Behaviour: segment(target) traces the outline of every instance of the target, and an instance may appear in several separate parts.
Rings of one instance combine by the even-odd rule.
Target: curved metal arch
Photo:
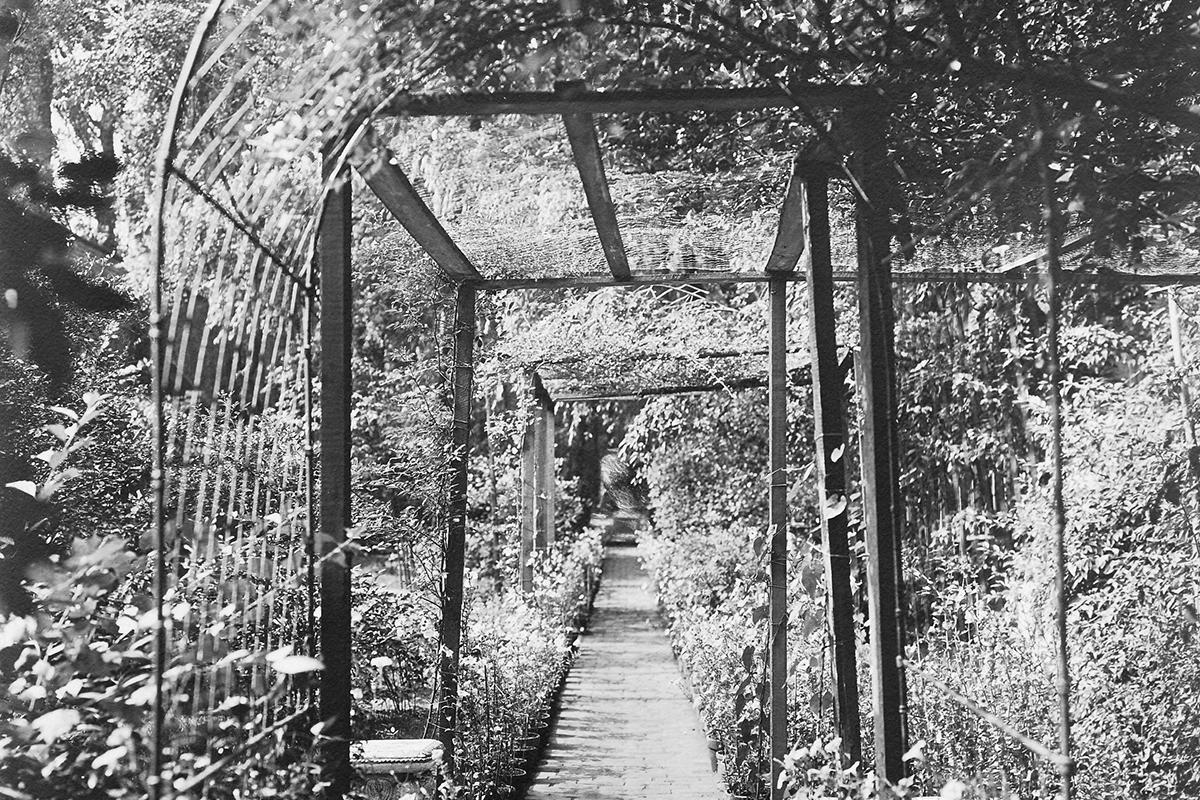
[[[206,674],[188,678],[191,700],[183,714],[167,683],[182,647],[197,662],[214,647],[202,631],[207,624],[222,626],[266,652],[281,645],[314,653],[314,487],[313,368],[314,268],[319,216],[345,166],[348,151],[368,127],[370,116],[346,108],[332,121],[337,133],[322,154],[330,165],[315,193],[274,185],[247,210],[240,209],[230,180],[254,181],[254,168],[238,161],[247,143],[275,117],[248,99],[223,119],[222,106],[234,95],[235,84],[262,61],[251,53],[207,102],[189,108],[201,95],[203,78],[212,75],[240,38],[273,4],[265,1],[246,11],[213,49],[207,49],[231,10],[228,0],[210,0],[196,23],[169,102],[156,152],[149,222],[151,502],[155,617],[148,787],[154,800],[217,777],[231,760],[210,754],[209,767],[190,775],[172,762],[170,727],[187,715],[199,726],[230,686],[266,681],[269,669],[258,662],[248,670],[209,662]],[[268,733],[301,722],[313,702],[297,685],[293,713],[265,710],[261,728],[243,746],[270,745]],[[189,591],[227,599],[240,617],[228,621],[208,598],[199,620],[172,621],[170,612]],[[201,144],[200,160],[190,171],[180,159],[182,149]],[[280,425],[299,427],[289,443],[269,432]],[[260,586],[239,587],[240,575],[256,570]],[[280,371],[294,373],[294,387],[280,388]],[[185,556],[179,542],[188,528],[192,555]],[[271,245],[273,229],[291,240],[281,247]],[[285,162],[268,167],[284,175],[296,166]],[[284,629],[273,632],[273,619],[283,611]],[[205,127],[213,131],[213,142],[203,145]],[[196,120],[188,130],[189,109]]]

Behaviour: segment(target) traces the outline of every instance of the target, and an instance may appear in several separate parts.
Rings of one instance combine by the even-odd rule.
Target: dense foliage
[[[971,791],[1034,794],[1056,784],[1055,772],[939,692],[929,681],[940,680],[1041,741],[1054,742],[1053,607],[1046,449],[1046,407],[1034,393],[1045,380],[1033,310],[1013,289],[935,287],[902,296],[898,320],[904,477],[910,654],[920,669],[909,677],[916,786],[934,790],[950,781]],[[1182,687],[1195,687],[1195,493],[1176,392],[1181,375],[1171,355],[1162,296],[1080,289],[1070,300],[1066,337],[1066,499],[1071,521],[1067,586],[1079,792],[1084,796],[1195,797],[1200,790],[1193,765],[1198,727],[1189,707],[1168,698]],[[725,753],[725,778],[736,795],[761,794],[762,744],[755,739],[761,721],[765,586],[762,533],[765,528],[765,404],[760,394],[653,400],[642,410],[623,446],[646,482],[655,532],[646,550],[678,653],[710,733]],[[797,792],[811,779],[853,795],[860,781],[838,771],[825,746],[833,735],[819,550],[813,548],[816,525],[806,402],[790,402],[794,480],[791,540],[792,670],[790,723],[797,743]],[[861,699],[869,712],[868,650],[860,645]],[[861,532],[853,585],[865,610]],[[853,489],[849,515],[855,530],[862,524]]]

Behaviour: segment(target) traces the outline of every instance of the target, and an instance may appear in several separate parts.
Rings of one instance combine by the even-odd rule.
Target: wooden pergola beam
[[[373,136],[366,136],[357,151],[355,168],[387,209],[430,256],[449,279],[457,282],[478,280],[482,277],[475,267],[462,252],[427,205],[398,164],[396,158],[389,149],[378,143]]]
[[[633,273],[628,279],[618,280],[610,275],[586,275],[562,277],[500,278],[477,280],[474,284],[481,290],[544,290],[578,288],[596,289],[619,286],[645,286],[658,285],[665,286],[699,284],[742,283],[765,283],[773,278],[769,275],[757,273],[707,272],[665,272]],[[785,280],[803,280],[803,276],[787,276]]]
[[[568,97],[552,92],[514,92],[398,95],[381,113],[399,116],[489,116],[505,114],[545,115],[586,114],[713,112],[736,112],[791,107],[801,103],[814,107],[843,107],[865,101],[873,92],[868,87],[821,84],[800,84],[785,92],[775,87],[758,87],[581,91]]]
[[[617,390],[610,392],[579,392],[554,395],[555,403],[615,400],[638,400],[660,396],[687,395],[768,387],[767,378],[756,377],[728,381],[723,383],[650,387],[643,389]],[[805,368],[789,370],[788,382],[791,387],[811,385],[811,376]]]
[[[657,396],[699,394],[723,391],[735,391],[745,389],[764,388],[769,385],[765,377],[749,377],[722,382],[690,385],[672,385],[634,389],[615,389],[604,391],[578,391],[553,396],[553,402],[579,402],[595,400],[634,400]],[[796,387],[812,385],[811,366],[805,365],[787,371],[789,386]],[[842,383],[854,365],[853,352],[848,352],[837,365],[837,380]],[[763,350],[756,355],[769,355],[769,351]],[[787,353],[802,352],[789,347]]]
[[[527,290],[596,289],[619,286],[662,286],[733,283],[767,283],[773,280],[802,282],[807,279],[800,273],[773,276],[763,273],[663,273],[634,273],[629,280],[618,281],[608,275],[590,275],[563,277],[481,279],[474,282],[479,290]],[[1030,273],[986,272],[968,270],[952,271],[928,270],[890,273],[890,279],[893,285],[955,283],[999,285],[1024,283],[1030,279]],[[1064,284],[1089,285],[1200,286],[1200,273],[1141,275],[1135,273],[1115,272],[1084,273],[1064,271],[1059,277]],[[837,283],[857,283],[857,273],[845,270],[833,271],[832,280]]]
[[[683,356],[660,353],[640,352],[621,356],[621,362],[638,361],[686,361],[693,358],[707,360],[765,356],[768,352],[764,347],[747,350],[702,350]],[[527,363],[537,368],[583,363],[589,363],[597,358],[597,354],[588,354],[531,360]],[[807,348],[795,347],[789,349],[789,353],[808,353]]]
[[[622,282],[630,280],[630,270],[605,172],[597,135],[592,115],[585,113],[567,113],[562,117],[575,162],[581,178],[585,194],[598,236],[614,280]]]
[[[776,238],[764,270],[772,274],[785,274],[792,273],[805,249],[806,219],[804,204],[804,180],[800,173],[800,166],[798,162],[793,169],[781,207]]]

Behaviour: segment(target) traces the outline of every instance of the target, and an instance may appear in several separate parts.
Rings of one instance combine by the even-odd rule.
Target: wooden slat
[[[810,354],[811,363],[815,453],[817,468],[818,507],[831,510],[840,504],[841,511],[821,514],[828,623],[833,644],[833,667],[835,712],[845,767],[860,761],[861,755],[854,601],[851,584],[852,560],[848,534],[848,492],[845,466],[846,430],[844,413],[845,374],[837,359],[837,321],[834,308],[827,178],[810,176],[803,185],[809,244],[808,275]]]
[[[454,242],[399,166],[394,155],[372,137],[367,136],[359,146],[356,155],[356,170],[388,210],[438,265],[448,278],[454,281],[478,280],[482,276]]]
[[[875,771],[880,780],[896,784],[906,775],[903,757],[906,748],[905,689],[903,671],[897,659],[903,656],[900,541],[901,503],[898,478],[892,277],[887,256],[890,239],[888,215],[881,201],[887,154],[880,132],[885,124],[879,113],[850,114],[849,127],[856,132],[855,175],[870,199],[856,198],[856,225],[859,269],[860,363],[858,389],[863,425],[861,435],[861,486],[866,545],[874,727]]]
[[[614,279],[618,281],[627,281],[630,277],[630,270],[606,176],[594,122],[590,114],[572,113],[562,116],[576,165],[580,174],[585,194],[600,241]]]
[[[455,763],[454,738],[458,716],[458,679],[461,643],[468,485],[469,439],[474,366],[474,341],[476,329],[476,291],[469,283],[459,287],[456,301],[454,363],[452,383],[452,429],[448,521],[445,544],[442,608],[441,692],[439,700],[439,724],[446,768],[452,775]]]
[[[784,800],[786,788],[780,781],[783,760],[790,751],[787,721],[787,639],[788,621],[787,591],[788,489],[787,466],[787,390],[788,378],[786,366],[787,282],[778,279],[769,285],[769,383],[768,394],[769,414],[768,433],[769,455],[769,545],[770,549],[768,611],[769,727],[771,765],[771,800]]]
[[[799,102],[814,107],[844,107],[869,98],[871,90],[865,87],[819,84],[798,85],[788,92],[771,87],[617,90],[609,91],[582,91],[567,97],[551,92],[424,94],[400,95],[383,110],[387,114],[409,116],[486,116],[503,114],[558,115],[573,113],[591,114],[709,112],[750,111],[794,106]]]
[[[765,267],[767,273],[792,273],[804,251],[805,238],[804,179],[797,164],[794,168],[781,206],[776,239]]]
[[[341,797],[349,790],[350,772],[349,752],[351,701],[351,566],[349,553],[334,554],[345,542],[347,529],[351,524],[350,479],[351,451],[351,351],[352,343],[351,188],[348,171],[343,171],[327,198],[319,224],[318,249],[320,272],[321,407],[320,426],[320,534],[318,555],[322,556],[320,571],[320,647],[324,665],[320,680],[320,719],[331,723],[324,731],[324,779],[328,781],[327,800]]]

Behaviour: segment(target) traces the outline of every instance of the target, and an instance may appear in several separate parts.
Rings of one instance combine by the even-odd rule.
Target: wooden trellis
[[[154,488],[160,598],[156,648],[155,756],[161,755],[164,710],[161,701],[165,648],[162,603],[166,533],[164,476],[163,377],[168,371],[175,337],[191,320],[168,317],[160,285],[165,209],[181,197],[203,203],[223,219],[229,237],[243,239],[251,268],[270,263],[270,279],[290,293],[284,303],[273,287],[254,303],[304,311],[282,322],[300,345],[291,364],[308,393],[314,373],[321,375],[320,431],[312,438],[313,398],[298,398],[305,441],[320,443],[319,537],[309,566],[320,570],[321,718],[328,722],[325,756],[332,798],[345,793],[350,777],[350,558],[345,539],[350,524],[350,345],[353,320],[350,163],[388,210],[457,287],[453,381],[453,421],[450,502],[445,548],[438,718],[450,758],[456,721],[466,515],[466,475],[474,354],[476,296],[479,291],[744,282],[768,283],[770,334],[765,346],[770,417],[770,462],[765,490],[770,496],[770,741],[773,797],[779,798],[778,761],[789,748],[786,719],[786,387],[811,381],[814,398],[821,506],[832,509],[845,499],[846,475],[840,454],[846,445],[833,312],[834,283],[853,282],[858,288],[862,348],[856,362],[862,410],[862,478],[868,551],[875,767],[880,778],[894,783],[904,775],[905,702],[895,384],[891,293],[893,283],[937,281],[1021,282],[1054,257],[1025,259],[997,272],[891,272],[889,219],[878,199],[887,194],[885,119],[869,86],[827,86],[592,91],[578,84],[562,84],[552,92],[395,96],[376,114],[410,116],[553,115],[561,119],[609,274],[486,278],[450,235],[359,112],[330,113],[348,125],[326,149],[324,202],[316,233],[320,283],[311,283],[311,264],[298,269],[300,247],[282,253],[210,188],[226,177],[221,158],[204,173],[195,171],[219,150],[220,135],[189,162],[174,145],[189,82],[220,59],[213,53],[198,61],[222,4],[214,0],[185,63],[160,155],[154,254],[155,279],[151,331],[156,409]],[[841,111],[852,134],[848,165],[798,164],[782,201],[777,236],[760,272],[633,271],[617,216],[593,117],[603,114],[758,111],[799,106]],[[586,392],[552,398],[535,384],[536,404],[523,449],[522,577],[528,587],[531,554],[554,539],[554,403],[762,386],[758,377],[749,382],[640,388],[625,394]],[[848,759],[860,755],[846,516],[828,513],[823,525],[838,725]],[[852,174],[856,197],[857,265],[835,269],[830,253],[827,183]],[[786,296],[791,284],[803,281],[812,311],[809,377],[787,373]],[[1200,284],[1200,277],[1059,273],[1051,285],[1068,282]],[[320,363],[315,363],[309,324],[320,297]],[[1066,737],[1059,753],[1035,751],[1071,772]],[[179,239],[199,253],[205,246],[197,226]],[[269,330],[244,346],[265,348]],[[216,47],[223,53],[238,39],[233,33]],[[197,132],[214,118],[199,110]],[[304,480],[313,485],[312,447]],[[345,98],[331,94],[328,102],[340,108]],[[277,228],[294,220],[281,214]],[[280,190],[279,203],[293,198]]]
[[[413,116],[553,115],[561,117],[609,274],[485,277],[452,238],[387,150],[373,136],[362,103],[373,102],[377,85],[348,98],[340,85],[301,107],[306,121],[335,120],[337,138],[326,150],[321,218],[312,218],[314,180],[281,181],[255,194],[259,205],[244,211],[236,203],[261,176],[232,169],[253,135],[269,133],[249,100],[222,90],[190,93],[235,53],[239,36],[269,4],[258,4],[221,37],[209,37],[225,23],[222,0],[212,0],[199,24],[176,85],[160,149],[151,238],[152,493],[155,542],[155,692],[149,790],[164,794],[167,709],[163,689],[169,648],[185,639],[171,630],[163,609],[171,574],[193,566],[170,541],[182,523],[280,516],[295,512],[296,537],[276,542],[271,557],[293,545],[312,547],[283,588],[272,585],[278,571],[266,556],[270,590],[253,602],[284,604],[276,589],[312,591],[314,570],[320,571],[321,719],[330,723],[325,754],[331,797],[339,797],[349,785],[351,623],[350,619],[350,471],[351,193],[347,160],[458,290],[455,329],[453,459],[442,612],[445,644],[440,665],[439,719],[447,745],[456,727],[467,465],[476,295],[479,291],[746,282],[768,283],[771,314],[767,381],[771,406],[771,594],[771,753],[776,759],[786,751],[785,636],[786,496],[780,491],[784,472],[785,295],[791,283],[803,282],[812,310],[810,363],[821,507],[836,508],[846,491],[845,432],[832,303],[835,282],[857,284],[862,346],[856,365],[864,418],[861,462],[868,551],[875,769],[880,778],[896,782],[904,773],[905,700],[895,386],[891,293],[894,282],[1022,283],[1035,271],[1047,274],[1051,308],[1048,351],[1056,351],[1058,289],[1065,284],[1200,285],[1199,274],[1063,273],[1059,258],[1086,238],[1059,245],[1053,231],[1046,251],[990,271],[891,272],[887,218],[877,201],[890,176],[883,173],[885,124],[870,86],[820,86],[592,91],[578,84],[562,84],[553,92],[394,96],[375,114]],[[593,117],[603,114],[761,111],[799,106],[843,111],[853,138],[847,172],[824,165],[799,164],[784,198],[775,244],[758,273],[633,270],[613,204]],[[845,514],[829,514],[823,522],[837,720],[848,760],[861,753]],[[1072,769],[1062,561],[1061,452],[1056,449],[1055,466],[1060,742],[1055,752],[933,679],[928,683],[1059,769],[1068,799]],[[543,397],[527,437],[521,563],[553,536],[553,408]],[[830,256],[827,183],[853,173],[856,192],[857,265],[834,265]],[[305,445],[285,481],[274,472],[281,456],[267,429],[254,426],[285,389],[297,422],[291,438]],[[173,495],[204,495],[186,481],[202,473],[206,460],[242,465],[233,479],[244,498],[219,479],[189,512]],[[557,397],[559,403],[736,388],[688,385]],[[290,642],[311,653],[314,607],[296,602]],[[237,396],[239,416],[198,390],[212,365],[221,367],[219,386]],[[203,419],[219,430],[192,454],[171,451]],[[330,75],[356,72],[316,62],[304,89],[324,88]],[[321,377],[320,431],[313,437],[313,379]],[[317,225],[319,284],[304,251]],[[320,362],[314,358],[312,318],[320,299]],[[314,496],[314,439],[320,443],[320,492]],[[1049,358],[1050,386],[1059,384],[1057,358]],[[211,364],[188,354],[212,346]],[[216,506],[222,489],[231,490],[222,516]],[[301,701],[284,723],[308,712]],[[252,60],[232,74],[244,78]],[[248,610],[249,594],[234,605]],[[776,766],[771,793],[779,795]],[[319,537],[312,534],[319,505]]]
[[[822,184],[815,194],[799,167],[790,183],[781,210],[777,238],[762,273],[718,273],[634,274],[630,272],[591,114],[629,111],[740,110],[793,106],[799,103],[838,107],[853,115],[878,113],[868,89],[822,86],[789,93],[766,89],[706,89],[639,92],[591,92],[573,83],[546,94],[408,96],[395,101],[390,112],[411,115],[555,114],[561,116],[611,275],[570,278],[490,280],[483,278],[426,205],[391,153],[368,135],[361,138],[354,163],[368,186],[458,288],[454,382],[454,469],[444,575],[443,652],[439,714],[447,754],[452,753],[456,700],[456,669],[461,640],[462,555],[465,533],[465,464],[470,400],[476,290],[610,285],[633,286],[649,283],[769,282],[768,386],[770,427],[769,710],[772,798],[782,798],[778,771],[790,746],[787,729],[787,608],[786,387],[786,299],[788,282],[807,279],[813,306],[832,309],[833,272],[828,256],[828,211]],[[888,218],[879,201],[886,154],[878,118],[860,126],[852,170],[867,196],[858,199],[860,316],[863,333],[861,378],[868,415],[864,435],[863,479],[867,508],[876,729],[877,772],[891,783],[903,778],[904,708],[899,591],[898,494],[894,424],[895,412]],[[521,582],[529,587],[531,552],[552,542],[554,528],[553,403],[539,384],[533,387],[537,401],[522,449]],[[850,687],[854,660],[853,620],[849,603],[849,564],[843,556],[827,559],[826,578],[832,597],[830,620],[838,670],[838,720],[850,754],[858,753],[857,700]],[[812,368],[814,395],[828,396],[841,385],[831,318],[823,317],[815,330]],[[350,648],[325,649],[325,714],[349,719]],[[322,330],[336,337],[323,344],[323,352],[339,359],[352,308],[347,303],[323,307]],[[826,399],[826,431],[820,438],[827,494],[845,482],[828,460],[838,436],[838,404]],[[348,519],[348,490],[338,484],[343,473],[330,471],[322,482],[323,510],[328,502],[330,520]],[[348,422],[341,415],[327,415],[322,421],[322,450],[339,449],[348,464]],[[322,232],[335,230],[350,186],[346,181],[327,207]],[[342,285],[350,270],[349,252],[338,248],[344,259],[322,270],[322,280]],[[322,586],[324,607],[338,609],[346,600],[342,581],[335,578]],[[845,513],[826,530],[831,552],[845,552]],[[339,774],[335,786],[346,786],[348,738],[329,755]],[[322,614],[322,626],[345,629],[344,613]],[[807,277],[795,273],[804,251],[813,251]],[[815,246],[808,243],[814,229],[821,238]],[[330,642],[346,634],[329,631]]]

